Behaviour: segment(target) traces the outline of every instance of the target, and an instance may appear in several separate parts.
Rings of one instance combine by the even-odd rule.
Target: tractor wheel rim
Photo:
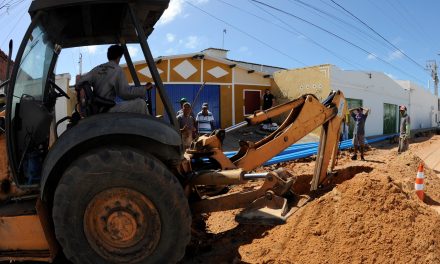
[[[155,249],[160,239],[161,229],[161,223],[159,213],[152,201],[138,191],[128,188],[119,187],[107,189],[96,194],[89,203],[85,211],[84,218],[84,232],[91,247],[102,257],[110,261],[126,262],[139,260],[149,256]]]

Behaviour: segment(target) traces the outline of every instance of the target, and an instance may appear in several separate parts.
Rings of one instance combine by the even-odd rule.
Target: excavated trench
[[[363,172],[368,173],[374,169],[370,167],[361,165],[363,166],[352,166],[338,170],[335,175],[331,176],[331,184],[325,188],[324,192],[327,192],[334,188],[337,184],[341,184],[341,183],[354,177],[358,174]],[[294,193],[299,194],[309,194],[311,185],[310,184],[312,180],[313,174],[308,174],[306,175],[296,175],[296,181],[293,187]]]

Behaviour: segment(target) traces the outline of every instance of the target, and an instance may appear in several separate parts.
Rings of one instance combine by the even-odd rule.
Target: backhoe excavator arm
[[[222,130],[209,136],[203,136],[193,143],[192,148],[186,151],[189,159],[201,156],[206,156],[208,152],[210,158],[217,161],[222,171],[210,172],[199,172],[196,177],[192,178],[192,184],[201,185],[208,184],[231,184],[238,183],[244,180],[242,175],[260,166],[317,128],[322,126],[322,130],[314,175],[311,189],[316,190],[318,186],[324,184],[327,176],[327,167],[330,171],[334,169],[336,155],[338,148],[340,128],[347,109],[343,93],[339,91],[333,91],[325,101],[321,103],[314,95],[304,95],[295,100],[279,105],[264,111],[259,111],[246,119],[247,125],[256,125],[268,119],[290,111],[287,117],[278,129],[258,142],[241,141],[239,151],[230,159],[225,156],[221,148],[221,141],[225,134]]]
[[[246,119],[247,123],[251,125],[255,125],[290,110],[289,114],[285,120],[278,129],[263,139],[255,143],[251,142],[242,143],[240,150],[236,155],[231,158],[234,164],[245,171],[250,171],[260,166],[317,128],[322,125],[322,130],[312,187],[312,190],[317,189],[318,185],[322,184],[325,180],[327,173],[327,168],[333,169],[338,146],[341,123],[345,115],[346,108],[345,99],[341,91],[331,93],[329,97],[322,103],[313,95],[305,95],[295,100],[272,108],[264,111],[260,111],[251,116]]]
[[[322,130],[314,174],[310,190],[316,190],[319,186],[323,186],[329,182],[327,170],[332,171],[334,167],[338,148],[340,128],[347,108],[342,92],[338,91],[333,93],[322,103],[313,95],[305,95],[295,100],[264,111],[259,111],[245,120],[248,125],[256,125],[268,119],[289,111],[288,116],[278,129],[263,139],[255,143],[251,142],[240,142],[240,149],[237,154],[229,159],[225,156],[221,148],[221,144],[224,136],[224,130],[220,130],[208,136],[203,136],[193,143],[191,147],[185,154],[189,160],[206,157],[216,161],[220,169],[214,170],[191,170],[190,166],[182,172],[191,171],[192,175],[187,186],[238,184],[250,179],[265,178],[264,184],[257,190],[248,191],[206,198],[191,204],[193,213],[210,212],[234,209],[249,206],[237,217],[246,222],[256,220],[270,224],[284,223],[287,218],[297,209],[307,202],[309,198],[296,195],[294,199],[287,199],[282,197],[292,192],[291,188],[295,181],[295,177],[289,177],[288,171],[280,170],[267,173],[247,174],[251,171],[260,166],[306,135],[322,125]]]

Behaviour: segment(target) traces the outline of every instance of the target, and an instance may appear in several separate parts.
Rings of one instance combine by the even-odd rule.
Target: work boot
[[[351,158],[352,160],[356,160],[357,158],[357,154],[354,154]]]
[[[364,161],[365,161],[364,157],[365,156],[361,155],[361,160]]]

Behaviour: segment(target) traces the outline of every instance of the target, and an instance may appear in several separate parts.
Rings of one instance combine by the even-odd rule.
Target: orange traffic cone
[[[424,167],[423,163],[420,163],[417,174],[415,184],[415,190],[418,197],[423,201],[424,199]]]

